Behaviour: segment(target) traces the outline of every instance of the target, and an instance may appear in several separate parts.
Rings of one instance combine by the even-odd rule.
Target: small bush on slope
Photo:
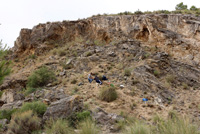
[[[39,101],[35,101],[37,102],[28,102],[23,105],[19,111],[22,112],[29,111],[27,110],[32,110],[33,112],[34,113],[40,116],[42,116],[45,112],[47,108],[47,106],[43,103]]]
[[[34,113],[30,110],[25,112],[19,113],[18,112],[13,115],[10,123],[8,126],[8,134],[31,134],[33,131],[41,129],[40,128],[40,120],[41,122],[40,117],[39,119],[36,115],[32,114]]]
[[[0,119],[6,119],[10,120],[13,113],[14,113],[18,110],[16,109],[12,109],[10,110],[0,110]]]
[[[44,86],[50,82],[56,79],[54,72],[53,72],[46,67],[44,66],[39,69],[35,71],[28,77],[28,81],[27,86],[30,87],[36,88]]]
[[[62,119],[58,119],[57,121],[52,121],[52,123],[51,123],[47,126],[45,128],[45,132],[48,134],[73,134],[73,132],[72,128],[70,128],[67,121]]]
[[[101,100],[109,102],[113,101],[117,99],[117,94],[116,89],[117,88],[113,87],[109,86],[111,87],[103,87],[100,92],[99,97]]]

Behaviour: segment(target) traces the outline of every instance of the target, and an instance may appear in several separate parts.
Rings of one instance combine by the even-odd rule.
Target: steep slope
[[[13,53],[10,57],[14,63],[13,70],[13,74],[6,78],[0,89],[5,91],[9,89],[17,92],[26,87],[27,78],[30,73],[42,66],[45,65],[57,73],[57,80],[53,83],[48,84],[47,88],[55,90],[63,89],[68,95],[77,94],[83,98],[84,102],[88,104],[92,110],[98,107],[102,107],[105,111],[119,114],[123,112],[144,120],[151,121],[154,114],[159,114],[166,118],[169,111],[174,110],[182,114],[186,114],[197,121],[199,116],[200,86],[200,69],[199,62],[200,56],[199,52],[200,44],[200,18],[190,15],[167,15],[159,14],[155,15],[151,15],[132,15],[92,17],[84,20],[56,22],[36,25],[33,29],[22,29],[12,49]],[[90,84],[87,79],[87,75],[92,71],[100,76],[105,75],[109,78],[110,83],[117,87],[118,99],[110,103],[99,100],[98,94],[102,86],[97,86],[94,81]],[[142,98],[148,98],[148,104],[142,103]],[[124,88],[119,87],[124,84]],[[126,76],[125,71],[129,72]]]

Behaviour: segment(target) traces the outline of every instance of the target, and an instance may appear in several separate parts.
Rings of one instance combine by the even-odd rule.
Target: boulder
[[[113,113],[107,113],[103,110],[100,108],[96,108],[98,109],[94,111],[97,111],[92,113],[94,114],[92,116],[94,120],[98,123],[102,125],[112,125],[121,120],[125,120],[124,119],[123,117]]]
[[[8,119],[1,119],[0,121],[0,125],[3,130],[6,130],[7,129],[6,126],[8,123],[9,122]]]
[[[14,101],[16,102],[9,103],[2,105],[2,108],[1,106],[0,110],[4,110],[17,109],[21,107],[23,103],[24,102],[20,100],[18,101]]]
[[[11,103],[18,100],[23,100],[24,99],[24,95],[23,94],[19,94],[14,91],[15,90],[10,89],[8,90],[7,90],[4,92],[3,93],[1,98],[1,102],[2,101],[6,103]]]
[[[48,92],[46,92],[43,98],[46,99],[47,99],[51,102],[56,102],[54,101],[60,100],[64,98],[68,97],[68,95],[66,95],[63,89],[59,89],[55,90],[51,90]]]
[[[51,103],[51,104],[47,109],[43,117],[44,120],[47,120],[51,118],[55,119],[60,118],[66,118],[73,114],[75,112],[81,111],[83,108],[83,104],[82,99],[78,96],[69,96],[71,97],[64,98],[55,102]]]

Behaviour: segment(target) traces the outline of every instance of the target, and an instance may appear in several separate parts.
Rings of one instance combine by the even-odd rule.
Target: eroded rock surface
[[[44,121],[45,120],[52,118],[54,119],[61,118],[66,118],[70,116],[70,115],[74,113],[82,110],[83,108],[83,103],[80,97],[78,96],[72,96],[65,98],[57,101],[53,103],[51,103],[51,104],[48,108],[43,117]]]

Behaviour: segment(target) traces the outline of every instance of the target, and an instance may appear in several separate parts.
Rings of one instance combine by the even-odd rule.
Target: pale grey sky
[[[188,5],[188,7],[195,5],[196,7],[200,7],[200,0],[0,0],[0,39],[2,39],[4,44],[8,44],[8,46],[12,47],[14,46],[14,42],[18,36],[21,28],[31,28],[36,25],[40,23],[45,23],[49,21],[78,20],[76,19],[86,18],[98,14],[109,13],[107,14],[129,11],[133,12],[137,10],[145,11],[164,10],[174,10],[176,5],[181,2]]]

